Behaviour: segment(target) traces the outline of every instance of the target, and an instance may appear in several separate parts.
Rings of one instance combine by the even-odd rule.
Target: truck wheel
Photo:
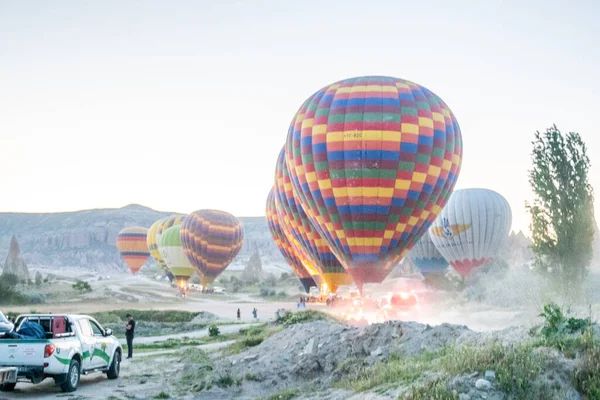
[[[70,363],[69,370],[67,374],[65,382],[61,384],[61,388],[63,392],[72,392],[76,390],[78,386],[80,379],[80,364],[78,360],[72,359]]]
[[[107,378],[110,379],[116,379],[118,378],[120,373],[121,359],[121,353],[120,351],[116,351],[114,355],[113,360],[107,372]]]
[[[16,383],[6,383],[0,385],[0,391],[7,392],[15,391],[14,390],[16,386]]]

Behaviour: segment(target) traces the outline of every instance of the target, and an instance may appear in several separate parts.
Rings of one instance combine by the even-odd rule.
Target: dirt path
[[[154,356],[171,354],[176,353],[183,349],[195,348],[200,349],[207,352],[218,350],[229,346],[235,342],[235,340],[227,341],[202,345],[194,346],[185,346],[178,349],[167,350],[163,350],[151,352],[138,353],[135,357],[137,359],[150,356]]]
[[[134,349],[136,344],[147,344],[165,341],[169,339],[180,339],[185,337],[190,338],[197,338],[204,337],[208,336],[208,328],[202,330],[186,332],[178,334],[174,334],[158,336],[140,337],[136,337],[134,341]],[[253,326],[258,324],[235,324],[233,325],[223,325],[219,326],[220,334],[227,334],[239,332],[238,330]],[[126,344],[126,339],[119,339],[121,345]]]
[[[37,385],[19,382],[14,392],[10,393],[0,392],[0,400],[19,399],[37,399],[42,400],[64,398],[69,400],[108,399],[113,396],[122,398],[129,394],[134,395],[138,393],[152,391],[160,392],[164,387],[162,383],[164,379],[174,373],[181,365],[174,364],[171,357],[176,356],[183,349],[194,347],[209,352],[215,351],[230,345],[236,341],[227,341],[196,346],[189,346],[178,349],[164,350],[134,354],[133,361],[127,360],[122,361],[120,378],[115,381],[108,380],[104,374],[96,373],[86,376],[82,374],[80,385],[77,391],[73,393],[63,393],[54,383],[53,379],[48,379]],[[185,336],[194,337],[202,337],[208,334],[207,330],[200,330],[186,333],[135,339],[137,343],[152,343]],[[251,326],[255,324],[237,324],[220,326],[221,333],[234,333],[245,327]],[[160,365],[169,366],[165,368],[156,368]]]

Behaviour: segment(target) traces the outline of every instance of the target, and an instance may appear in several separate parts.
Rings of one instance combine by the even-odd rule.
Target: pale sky
[[[0,0],[0,170],[3,174],[0,212],[52,212],[142,204],[156,209],[188,213],[201,208],[219,208],[240,216],[263,216],[265,200],[272,185],[275,162],[284,143],[289,122],[302,102],[316,90],[337,80],[362,75],[387,75],[410,80],[431,89],[449,105],[460,123],[464,144],[464,161],[456,188],[483,187],[496,190],[508,199],[513,211],[513,229],[526,229],[529,221],[523,205],[530,196],[527,174],[533,134],[555,123],[564,131],[579,131],[588,146],[592,164],[591,183],[599,191],[600,183],[600,136],[595,124],[600,106],[600,23],[600,1],[401,1],[304,0],[300,1],[126,1],[40,1]]]

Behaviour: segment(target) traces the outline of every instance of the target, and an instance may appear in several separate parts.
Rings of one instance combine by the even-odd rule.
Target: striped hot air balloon
[[[162,257],[158,248],[157,237],[158,229],[166,219],[164,218],[157,221],[152,224],[148,231],[147,238],[147,244],[150,254],[156,261],[160,269],[164,271],[168,271],[167,265]]]
[[[138,272],[147,260],[150,255],[147,244],[147,237],[148,229],[141,227],[128,227],[121,230],[117,235],[116,244],[121,256],[131,271],[134,275]]]
[[[454,192],[445,208],[429,230],[429,235],[438,250],[457,272],[463,276],[469,275],[471,271],[492,260],[507,242],[512,222],[512,215],[510,206],[506,199],[495,191],[484,189],[463,189]]]
[[[274,242],[292,269],[294,273],[299,279],[305,290],[308,294],[311,286],[317,286],[317,284],[306,268],[304,266],[301,258],[294,249],[292,245],[285,235],[280,225],[276,207],[274,192],[276,188],[272,188],[268,196],[266,206],[266,217]],[[318,274],[316,277],[319,280]]]
[[[288,234],[288,239],[298,247],[302,253],[306,254],[311,265],[317,269],[322,280],[321,286],[327,284],[327,289],[335,293],[339,285],[352,285],[352,279],[347,273],[328,245],[310,221],[294,195],[283,150],[282,150],[277,161],[275,178],[276,184],[277,209],[284,228],[284,233]]]
[[[448,106],[436,95],[427,89],[412,82],[390,77],[369,76],[343,80],[324,87],[308,98],[296,113],[289,128],[286,144],[286,157],[295,192],[304,211],[362,291],[362,283],[380,283],[428,229],[446,203],[454,187],[460,168],[462,156],[462,141],[458,123]]]
[[[242,225],[236,217],[226,212],[217,210],[199,210],[186,217],[182,222],[181,239],[185,252],[192,265],[198,269],[203,276],[204,282],[209,283],[218,277],[234,259],[242,247],[244,236]]]
[[[188,281],[196,272],[196,270],[186,256],[180,237],[181,224],[177,224],[163,231],[161,238],[160,251],[170,271],[175,277],[179,283]]]

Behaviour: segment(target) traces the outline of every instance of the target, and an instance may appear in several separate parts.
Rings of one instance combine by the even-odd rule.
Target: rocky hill
[[[28,269],[26,264],[21,254],[20,247],[18,241],[14,235],[11,240],[7,257],[2,270],[2,273],[9,273],[14,274],[22,278],[26,279],[30,278]]]
[[[121,229],[128,226],[142,226],[149,227],[156,220],[174,214],[169,212],[162,212],[138,205],[130,205],[119,209],[100,209],[61,213],[0,213],[0,259],[6,258],[12,237],[16,236],[24,259],[28,264],[50,266],[72,266],[95,270],[125,268],[116,249],[116,236]],[[265,262],[272,262],[282,266],[286,264],[272,240],[265,217],[240,217],[245,233],[245,243],[234,263],[244,263],[257,249]]]

